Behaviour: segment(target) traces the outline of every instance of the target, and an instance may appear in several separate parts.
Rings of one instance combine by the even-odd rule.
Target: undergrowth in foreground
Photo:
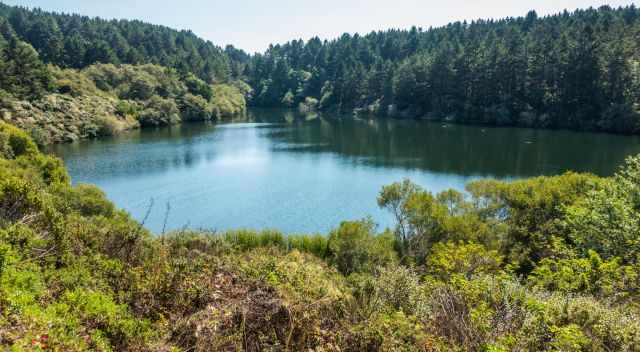
[[[345,222],[326,236],[286,236],[276,231],[178,232],[156,237],[108,201],[97,187],[86,185],[72,186],[59,159],[41,154],[25,132],[0,123],[0,347],[14,351],[50,350],[55,351],[239,351],[640,351],[639,289],[640,217],[640,159],[632,157],[614,178],[605,179],[572,173],[507,183],[488,180],[468,184],[468,196],[452,191],[434,195],[407,181],[384,187],[377,202],[397,218],[397,228],[380,233],[369,219]]]

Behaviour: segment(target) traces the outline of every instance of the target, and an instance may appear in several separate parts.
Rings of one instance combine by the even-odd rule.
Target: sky
[[[178,29],[188,29],[220,46],[231,44],[248,52],[263,52],[270,44],[283,43],[295,39],[308,39],[315,36],[325,39],[333,39],[344,33],[366,33],[394,28],[408,29],[413,25],[424,28],[440,26],[455,21],[523,16],[532,9],[543,15],[579,8],[596,7],[607,5],[614,7],[633,4],[630,0],[467,0],[282,0],[65,0],[0,0],[6,4],[41,8],[45,10],[120,19],[137,19]]]

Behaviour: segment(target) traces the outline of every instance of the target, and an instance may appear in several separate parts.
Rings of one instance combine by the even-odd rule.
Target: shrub
[[[621,258],[614,258],[608,261],[603,260],[596,252],[590,250],[588,258],[578,258],[556,259],[547,258],[542,260],[528,278],[531,285],[553,291],[559,291],[569,293],[578,293],[589,294],[599,297],[614,298],[619,301],[633,298],[634,294],[640,287],[640,277],[636,267],[621,265]]]
[[[2,152],[2,157],[10,159],[22,156],[34,156],[38,153],[38,149],[36,145],[29,136],[28,134],[18,128],[3,122],[0,122],[0,152]]]
[[[243,94],[239,89],[234,86],[223,84],[218,84],[213,86],[213,97],[211,101],[213,113],[218,119],[229,117],[244,113],[246,110],[246,102]]]
[[[384,307],[391,308],[391,311],[401,311],[409,315],[416,315],[422,317],[428,315],[428,307],[426,304],[426,290],[420,283],[420,278],[414,270],[403,266],[389,266],[381,269],[375,281],[376,291]]]
[[[184,79],[185,84],[189,92],[189,93],[202,97],[205,101],[209,101],[213,95],[213,91],[210,85],[198,78],[192,74],[188,74]]]
[[[326,258],[328,254],[328,240],[326,236],[322,235],[315,235],[311,236],[307,235],[289,235],[287,237],[288,249],[290,250],[295,249],[304,252],[313,254],[320,258]]]
[[[468,278],[478,275],[496,273],[500,271],[502,262],[502,258],[496,250],[489,250],[482,245],[471,243],[467,244],[460,242],[447,242],[434,245],[426,262],[426,271],[431,274],[443,279],[447,279],[452,275],[457,274],[461,274]]]
[[[207,100],[200,96],[190,94],[186,94],[181,101],[181,107],[180,105],[182,120],[185,121],[206,121],[211,119],[213,111]]]
[[[98,126],[97,135],[100,136],[113,136],[123,129],[117,118],[113,116],[102,116],[95,119]]]
[[[112,217],[115,213],[115,206],[107,198],[103,191],[94,185],[80,184],[74,187],[62,186],[56,192],[59,198],[58,208],[69,207],[74,211],[84,216],[97,216],[101,215],[107,217]]]
[[[386,265],[395,261],[396,257],[395,252],[393,247],[394,243],[393,237],[388,233],[378,236],[374,234],[375,225],[371,219],[352,222],[343,222],[338,229],[331,232],[328,242],[329,255],[328,256],[329,262],[336,266],[339,271],[347,276],[353,273],[364,272],[373,272],[377,267]]]
[[[244,251],[264,247],[268,247],[272,246],[281,248],[285,248],[285,240],[282,233],[275,231],[264,231],[259,233],[251,230],[239,230],[235,231],[229,231],[224,233],[223,238],[227,242],[238,249]]]
[[[179,111],[177,105],[173,100],[161,98],[160,96],[153,96],[146,104],[144,108],[140,113],[138,117],[139,121],[142,126],[154,126],[169,125],[177,123],[180,121]]]

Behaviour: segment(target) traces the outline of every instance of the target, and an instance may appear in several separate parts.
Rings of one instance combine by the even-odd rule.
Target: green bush
[[[178,106],[176,104],[173,100],[162,98],[156,95],[146,102],[144,109],[140,113],[138,117],[139,121],[142,126],[158,126],[175,124],[180,122],[180,118]]]
[[[331,232],[328,242],[328,258],[329,262],[336,266],[339,271],[347,276],[353,273],[368,272],[372,272],[377,268],[392,263],[396,260],[396,255],[394,249],[394,237],[387,233],[377,236],[374,231],[375,225],[372,220],[368,219],[354,222],[343,222],[338,229]]]
[[[482,245],[471,243],[467,244],[460,242],[448,242],[435,244],[426,262],[426,270],[429,274],[437,276],[442,279],[447,279],[452,275],[461,274],[468,278],[478,275],[496,273],[500,271],[503,259],[496,250],[489,250]]]
[[[246,102],[243,93],[235,86],[224,84],[217,84],[212,87],[213,91],[213,97],[211,101],[213,113],[218,119],[230,117],[236,115],[245,113],[246,109]]]
[[[28,134],[18,128],[3,122],[0,122],[0,152],[2,152],[1,156],[7,159],[11,159],[23,156],[35,156],[38,152],[37,145],[32,140]]]
[[[206,121],[211,120],[213,112],[211,107],[208,101],[204,98],[200,96],[194,95],[188,93],[182,98],[180,107],[182,119],[184,121]]]

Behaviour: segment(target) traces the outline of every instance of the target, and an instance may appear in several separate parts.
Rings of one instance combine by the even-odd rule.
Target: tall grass
[[[166,234],[165,239],[180,247],[204,250],[229,248],[240,251],[247,251],[258,248],[269,247],[281,248],[284,251],[289,251],[296,250],[312,254],[323,259],[327,257],[328,253],[328,238],[321,235],[286,235],[276,230],[265,230],[259,231],[243,229],[244,230],[236,230],[219,233],[215,232],[205,232],[183,231]]]

